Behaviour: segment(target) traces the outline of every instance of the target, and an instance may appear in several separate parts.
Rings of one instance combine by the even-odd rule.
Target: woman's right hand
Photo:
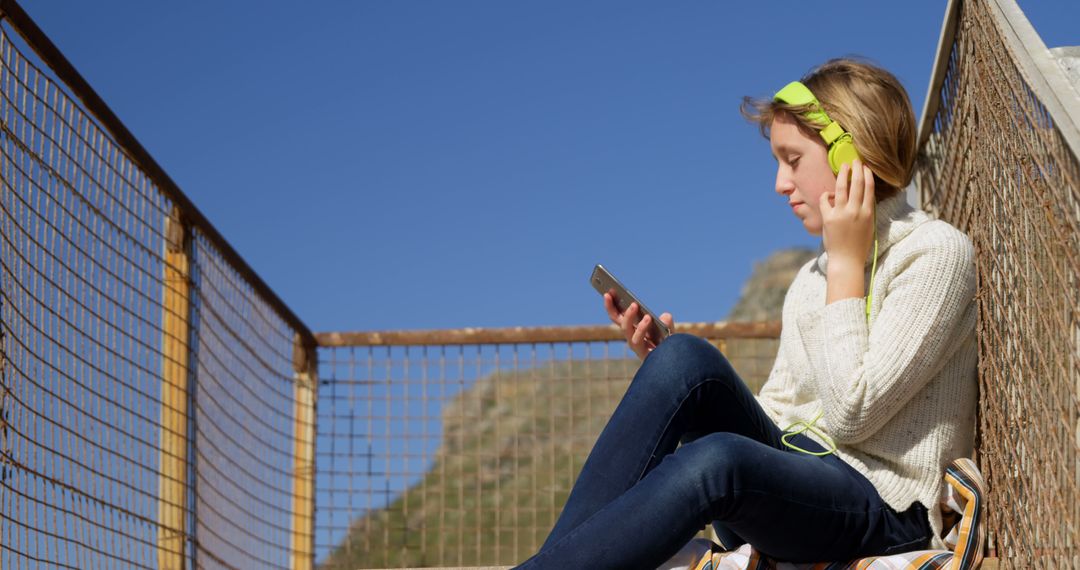
[[[640,359],[644,360],[648,354],[659,345],[662,339],[654,339],[649,331],[653,319],[647,314],[638,322],[640,311],[637,303],[633,303],[621,314],[615,306],[611,291],[603,295],[605,308],[611,321],[622,330],[629,346]],[[658,318],[667,326],[670,331],[674,332],[674,321],[671,314],[665,312]]]

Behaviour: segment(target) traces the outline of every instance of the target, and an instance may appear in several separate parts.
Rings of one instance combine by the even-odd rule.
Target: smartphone
[[[592,273],[590,281],[594,289],[602,295],[608,292],[612,292],[614,304],[620,313],[625,312],[631,304],[636,302],[642,315],[646,314],[650,315],[652,323],[648,332],[651,338],[658,342],[667,338],[671,333],[667,326],[601,264],[597,264]]]

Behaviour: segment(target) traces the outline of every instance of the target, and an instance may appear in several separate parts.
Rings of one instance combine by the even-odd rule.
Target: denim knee
[[[650,360],[663,360],[665,365],[669,366],[701,361],[707,362],[719,359],[727,361],[719,349],[704,339],[695,335],[684,333],[678,333],[670,336],[648,355],[646,362]]]
[[[705,379],[734,379],[736,375],[730,364],[720,350],[704,339],[690,334],[681,333],[671,335],[647,356],[633,382],[651,384],[661,389],[668,390],[675,386],[692,387]]]

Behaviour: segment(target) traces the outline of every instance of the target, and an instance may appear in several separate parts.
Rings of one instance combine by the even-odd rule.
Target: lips
[[[803,202],[792,202],[788,204],[794,209],[797,206],[803,204]]]

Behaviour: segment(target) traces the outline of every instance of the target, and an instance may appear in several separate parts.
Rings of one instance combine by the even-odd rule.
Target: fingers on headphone
[[[874,175],[868,166],[864,166],[865,172],[865,182],[864,186],[865,190],[863,202],[864,206],[870,207],[872,208],[875,204],[875,190]]]
[[[848,195],[848,187],[850,172],[850,166],[846,163],[841,165],[837,175],[834,192],[835,192],[835,199],[837,206],[846,203]]]
[[[865,175],[864,166],[860,160],[856,159],[852,164],[852,173],[850,186],[849,199],[857,206],[861,206],[863,203]]]

